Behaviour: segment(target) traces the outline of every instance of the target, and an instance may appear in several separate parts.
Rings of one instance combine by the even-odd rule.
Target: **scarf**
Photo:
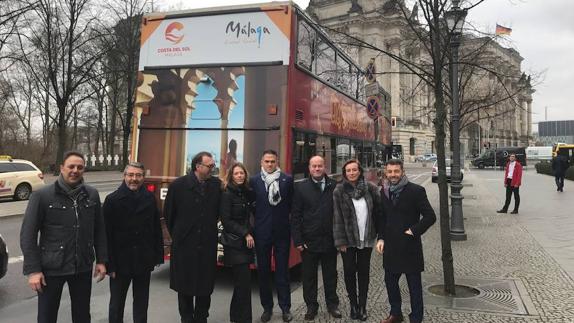
[[[351,184],[347,179],[343,179],[345,192],[346,192],[351,195],[352,199],[358,200],[362,198],[365,194],[368,188],[368,187],[363,177],[360,177],[358,180],[356,185]]]
[[[143,185],[136,191],[132,191],[127,185],[124,181],[123,181],[119,188],[119,191],[123,192],[128,198],[135,202],[139,201],[141,198],[145,196],[144,194],[146,189]]]
[[[389,188],[391,199],[395,205],[398,201],[399,196],[403,189],[409,181],[407,176],[403,175],[397,184],[391,184]]]
[[[72,187],[67,183],[64,180],[62,174],[60,174],[57,180],[58,183],[60,187],[71,199],[76,200],[78,196],[81,192],[83,188],[83,179],[74,187]]]
[[[386,197],[390,199],[389,188],[390,190],[390,183],[387,179],[383,179],[381,184],[382,190]]]
[[[279,179],[281,172],[278,167],[273,173],[267,173],[262,167],[261,172],[261,178],[265,184],[266,190],[268,193],[268,200],[270,205],[274,206],[278,205],[281,201],[281,196],[279,188]]]

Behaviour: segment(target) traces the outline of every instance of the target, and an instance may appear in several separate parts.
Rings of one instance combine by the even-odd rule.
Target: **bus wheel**
[[[479,163],[477,167],[480,169],[484,169],[485,167],[483,163]]]

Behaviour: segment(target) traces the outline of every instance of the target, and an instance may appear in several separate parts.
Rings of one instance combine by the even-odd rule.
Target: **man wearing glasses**
[[[132,284],[133,298],[133,322],[138,323],[146,323],[149,297],[149,288],[151,272],[155,266],[163,263],[163,241],[159,213],[154,195],[143,187],[145,172],[144,165],[136,162],[129,162],[124,171],[124,180],[118,189],[106,197],[103,209],[107,236],[109,261],[107,267],[110,279],[109,323],[123,323],[125,301],[129,286]]]
[[[210,306],[211,297],[214,287],[217,257],[217,243],[218,231],[217,226],[221,193],[221,181],[217,178],[210,175],[215,165],[212,155],[207,152],[199,152],[192,160],[190,173],[175,180],[169,187],[164,206],[164,212],[172,241],[170,267],[170,288],[178,292],[178,303],[182,323],[206,323]]]

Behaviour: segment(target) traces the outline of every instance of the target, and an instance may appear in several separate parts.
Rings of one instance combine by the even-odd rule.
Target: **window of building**
[[[409,143],[409,155],[411,155],[411,156],[415,155],[415,150],[416,138],[410,138]]]

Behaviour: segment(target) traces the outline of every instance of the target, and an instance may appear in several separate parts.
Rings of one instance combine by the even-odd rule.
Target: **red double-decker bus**
[[[362,162],[370,179],[376,180],[376,170],[390,149],[391,126],[385,97],[381,100],[379,111],[367,110],[364,90],[365,78],[362,69],[331,42],[303,11],[291,2],[274,3],[267,5],[236,6],[147,15],[143,19],[137,95],[133,124],[131,159],[145,163],[147,169],[146,182],[148,189],[154,191],[162,207],[169,184],[176,178],[189,172],[191,159],[199,151],[210,151],[216,162],[215,175],[224,177],[227,167],[237,160],[243,162],[251,174],[259,172],[261,154],[264,149],[273,149],[279,152],[280,168],[298,180],[308,176],[308,159],[316,153],[325,157],[327,173],[337,176],[345,160],[355,157]],[[300,262],[298,250],[291,248],[290,268]],[[221,247],[218,262],[224,256]]]

